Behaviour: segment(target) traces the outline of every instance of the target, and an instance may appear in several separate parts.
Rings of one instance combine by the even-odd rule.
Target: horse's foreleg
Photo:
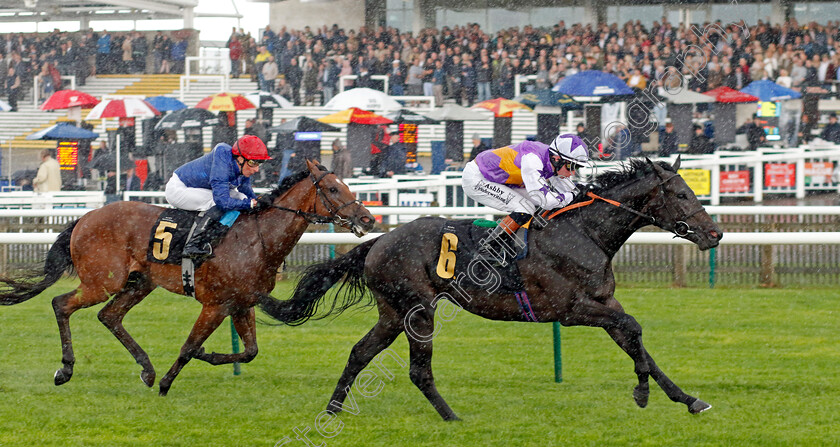
[[[70,316],[76,311],[83,308],[89,307],[107,300],[107,295],[102,291],[96,293],[81,287],[69,292],[55,297],[52,302],[53,307],[59,329],[59,333],[62,346],[62,368],[56,371],[54,377],[54,381],[55,385],[62,385],[72,378],[75,360],[69,323]]]
[[[380,304],[379,309],[380,315],[379,320],[376,324],[353,348],[345,367],[327,407],[327,411],[338,412],[342,411],[344,401],[351,387],[357,376],[378,354],[391,345],[403,330],[402,323],[396,313],[388,305]]]
[[[687,405],[690,413],[695,414],[711,409],[711,405],[697,398],[685,393],[664,374],[652,358],[648,352],[644,353],[647,357],[650,368],[650,375],[672,401]]]
[[[255,329],[255,312],[253,307],[243,312],[231,315],[236,332],[243,341],[244,347],[244,352],[235,354],[205,353],[203,347],[196,353],[195,358],[204,361],[213,365],[227,364],[236,362],[243,363],[247,363],[254,359],[258,352]]]
[[[623,350],[633,359],[639,383],[634,389],[633,393],[633,397],[637,405],[642,408],[646,407],[648,402],[650,392],[649,387],[650,364],[646,361],[644,363],[644,368],[640,368],[640,362],[636,359],[644,359],[648,358],[645,350],[641,345],[641,340],[640,335],[637,339],[638,343],[629,340],[624,331],[616,326],[612,328],[605,328],[606,331],[619,347]]]
[[[113,299],[105,305],[98,315],[99,319],[123,345],[143,369],[140,376],[145,385],[151,388],[154,384],[156,373],[147,354],[130,335],[123,326],[123,320],[125,316],[133,307],[144,299],[156,287],[145,276],[141,276],[137,281],[130,281],[124,289],[115,295]]]
[[[206,340],[218,327],[227,316],[224,306],[206,306],[205,304],[185,343],[180,350],[180,354],[171,368],[159,382],[159,394],[164,397],[168,392],[175,378],[181,370],[199,351],[202,345]]]

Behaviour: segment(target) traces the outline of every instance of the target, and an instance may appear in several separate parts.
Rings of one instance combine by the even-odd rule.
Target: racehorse
[[[441,218],[421,218],[358,246],[341,257],[311,266],[297,284],[293,297],[287,301],[266,301],[260,307],[270,315],[289,324],[301,324],[318,312],[319,302],[332,285],[345,278],[339,293],[344,302],[338,311],[363,300],[365,285],[371,290],[379,313],[379,321],[353,348],[327,409],[339,413],[353,381],[373,358],[389,346],[402,332],[406,332],[410,349],[410,377],[444,420],[456,420],[457,416],[437,391],[431,369],[435,326],[435,309],[440,299],[446,299],[474,314],[493,320],[559,322],[565,326],[583,325],[603,328],[634,361],[638,382],[632,394],[639,407],[646,407],[649,395],[649,376],[655,380],[671,400],[685,404],[692,414],[711,408],[709,404],[685,393],[662,372],[642,344],[642,329],[635,319],[626,313],[614,296],[615,280],[611,262],[617,251],[637,229],[650,224],[690,240],[704,250],[717,246],[723,234],[678,173],[679,158],[673,166],[634,158],[618,170],[607,171],[596,176],[587,206],[572,204],[567,212],[544,214],[548,220],[541,231],[529,231],[528,256],[517,262],[529,301],[529,311],[510,296],[448,279],[440,279],[435,268],[444,256],[441,230],[448,221]]]
[[[318,163],[307,161],[307,170],[288,177],[272,192],[259,198],[259,204],[253,211],[243,213],[214,251],[214,256],[195,270],[194,297],[204,306],[174,364],[160,381],[159,395],[166,395],[173,381],[183,367],[194,357],[215,365],[236,362],[249,363],[257,354],[254,308],[259,291],[264,301],[275,285],[275,273],[311,222],[332,222],[348,228],[360,237],[375,225],[374,217],[359,203],[344,183]],[[34,297],[56,282],[65,271],[75,269],[81,282],[77,289],[55,297],[52,302],[58,324],[62,347],[62,368],[55,372],[55,385],[66,383],[72,376],[75,361],[68,318],[76,311],[110,300],[98,314],[100,320],[126,348],[142,368],[141,379],[149,387],[154,385],[155,371],[146,353],[126,331],[122,323],[124,316],[158,286],[178,294],[185,294],[181,265],[152,263],[147,260],[147,251],[153,227],[164,208],[139,202],[117,202],[90,212],[67,226],[50,249],[45,262],[44,279],[24,278],[0,280],[6,287],[0,294],[0,304],[13,305]],[[244,352],[235,354],[205,353],[202,344],[227,316],[231,316],[236,330],[244,343]]]

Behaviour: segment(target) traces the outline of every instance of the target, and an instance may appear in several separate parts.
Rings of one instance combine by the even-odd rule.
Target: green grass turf
[[[686,391],[714,405],[710,411],[691,416],[684,405],[673,403],[652,382],[650,403],[646,409],[636,407],[630,395],[635,382],[631,360],[598,328],[563,328],[564,384],[553,383],[551,329],[549,324],[502,323],[481,319],[463,312],[445,324],[436,340],[434,363],[438,388],[462,421],[445,424],[409,380],[407,370],[391,364],[397,374],[376,397],[356,395],[359,414],[341,413],[342,431],[328,440],[315,432],[315,418],[325,407],[351,348],[375,322],[376,310],[346,314],[335,320],[314,321],[298,328],[258,326],[259,356],[234,378],[231,366],[212,366],[195,360],[185,367],[165,399],[143,385],[138,376],[140,369],[118,341],[95,319],[99,307],[78,312],[71,320],[77,359],[74,378],[62,387],[53,386],[53,373],[60,364],[60,345],[49,299],[75,286],[77,281],[65,279],[42,295],[20,305],[0,309],[0,446],[273,446],[287,435],[298,446],[293,429],[310,427],[311,441],[329,446],[416,446],[645,445],[742,446],[837,445],[840,441],[838,310],[836,290],[691,289],[623,288],[616,293],[621,303],[643,325],[645,345],[666,373]],[[200,308],[196,301],[157,290],[126,317],[126,327],[149,354],[160,378],[172,364]],[[227,323],[204,345],[210,350],[230,352],[230,331]],[[403,335],[391,348],[407,360],[407,344]],[[289,283],[279,283],[276,295],[285,297]]]

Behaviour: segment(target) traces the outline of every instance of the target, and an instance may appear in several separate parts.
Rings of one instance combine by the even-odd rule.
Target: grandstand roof
[[[0,1],[0,22],[67,21],[96,20],[134,20],[157,19],[181,19],[188,15],[192,14],[192,9],[198,6],[198,0],[25,0],[21,1]],[[194,14],[194,16],[229,17],[242,18],[239,14],[214,14]]]

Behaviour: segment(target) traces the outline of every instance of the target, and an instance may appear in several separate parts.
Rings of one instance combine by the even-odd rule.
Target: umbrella
[[[188,106],[179,100],[175,98],[170,97],[160,95],[162,96],[146,97],[145,100],[156,109],[162,112],[173,111],[184,109],[188,107]]]
[[[197,103],[195,107],[212,111],[223,111],[227,112],[257,108],[254,104],[243,96],[235,93],[219,93],[206,97]]]
[[[214,125],[218,123],[218,117],[208,110],[197,108],[188,108],[172,112],[163,117],[154,128],[158,130],[178,129],[192,127],[202,127]]]
[[[381,91],[375,90],[368,88],[354,88],[338,94],[323,106],[329,110],[342,110],[353,107],[368,110],[396,110],[404,107],[392,97]]]
[[[446,104],[442,107],[434,110],[426,115],[430,118],[441,121],[463,121],[484,120],[488,119],[487,115],[483,114],[462,106],[455,104]]]
[[[26,140],[71,140],[94,139],[98,138],[100,134],[76,126],[67,122],[61,122],[42,130],[26,136]]]
[[[532,108],[538,106],[545,107],[562,108],[566,110],[581,109],[581,105],[573,100],[569,95],[548,89],[540,89],[532,92],[528,92],[521,94],[513,99],[515,101]]]
[[[733,103],[756,102],[760,99],[752,95],[735,90],[725,86],[722,86],[704,93],[704,94],[715,98],[716,102],[721,103]]]
[[[334,124],[338,123],[373,124],[390,124],[394,121],[369,111],[360,109],[355,107],[352,107],[346,110],[328,115],[317,120],[323,123],[329,123]]]
[[[801,94],[793,90],[789,89],[769,80],[756,80],[739,91],[748,94],[757,97],[762,101],[778,101],[790,99],[796,99],[801,98]]]
[[[321,122],[304,116],[300,116],[276,126],[269,128],[269,132],[287,133],[302,132],[331,132],[340,131],[339,128]]]
[[[400,109],[399,111],[387,113],[384,116],[392,121],[396,124],[406,123],[419,125],[422,124],[439,124],[439,121],[417,113],[404,109]]]
[[[482,108],[492,111],[495,117],[512,117],[513,111],[519,109],[531,111],[529,107],[519,102],[500,97],[494,99],[482,101],[474,105],[473,108]]]
[[[0,100],[0,111],[9,111],[11,110],[11,106],[6,102],[2,100]]]
[[[59,90],[51,95],[41,106],[41,110],[46,110],[67,109],[73,107],[91,107],[97,105],[100,101],[94,97],[86,93],[75,90]]]
[[[292,102],[280,95],[263,91],[257,91],[255,92],[246,93],[244,96],[258,108],[292,108],[293,106]]]
[[[662,97],[666,99],[669,103],[676,104],[688,104],[707,103],[716,101],[712,97],[686,89],[681,89],[676,93],[672,93],[663,88],[661,91]]]
[[[87,120],[109,118],[122,118],[131,117],[148,118],[161,114],[158,110],[150,104],[144,100],[136,98],[126,98],[124,99],[105,99],[94,107],[89,113],[85,119]]]
[[[561,80],[551,89],[572,96],[602,96],[625,95],[633,95],[634,91],[622,80],[614,75],[600,71],[594,70],[587,70],[566,77]]]

